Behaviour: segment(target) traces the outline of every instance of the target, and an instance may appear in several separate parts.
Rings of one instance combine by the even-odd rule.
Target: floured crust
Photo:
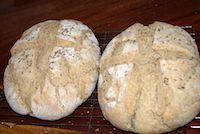
[[[90,96],[95,87],[98,76],[98,70],[100,53],[98,41],[91,30],[85,25],[78,21],[72,20],[63,20],[59,21],[53,20],[48,21],[37,24],[25,31],[20,39],[14,45],[11,50],[12,55],[10,59],[4,75],[4,91],[9,104],[14,111],[24,115],[28,114],[35,117],[46,120],[56,120],[61,118],[70,114]]]
[[[98,99],[104,116],[115,126],[121,129],[138,133],[162,133],[167,132],[184,125],[193,119],[197,115],[200,110],[200,64],[199,55],[196,44],[190,35],[180,28],[161,22],[156,22],[148,26],[144,26],[140,24],[135,24],[114,38],[107,46],[100,62],[100,72],[98,86]]]

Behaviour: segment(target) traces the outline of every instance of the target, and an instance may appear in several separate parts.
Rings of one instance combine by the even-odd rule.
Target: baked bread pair
[[[61,21],[47,21],[36,25],[24,32],[21,38],[15,44],[11,50],[12,55],[5,71],[4,80],[4,90],[8,103],[15,112],[26,115],[27,114],[45,120],[57,120],[70,114],[90,96],[95,87],[99,71],[98,92],[98,100],[104,116],[108,120],[115,126],[121,129],[138,133],[158,133],[167,132],[184,125],[190,121],[197,115],[200,110],[200,68],[199,55],[196,44],[190,35],[180,28],[165,23],[157,22],[145,27],[141,24],[135,24],[120,34],[113,38],[106,48],[100,60],[100,52],[99,43],[90,29],[80,22],[72,20],[63,20]]]

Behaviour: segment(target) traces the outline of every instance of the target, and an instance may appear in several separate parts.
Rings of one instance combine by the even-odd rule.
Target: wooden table
[[[95,33],[99,33],[98,36],[99,40],[107,34],[103,33],[111,33],[114,31],[121,31],[125,29],[129,26],[137,22],[147,25],[155,21],[162,21],[181,26],[185,25],[190,26],[194,29],[196,34],[195,38],[199,48],[200,42],[200,0],[119,0],[108,0],[104,1],[100,0],[75,0],[42,0],[38,1],[34,0],[1,0],[0,3],[0,90],[3,91],[3,74],[6,66],[10,57],[10,53],[9,51],[15,42],[21,35],[23,31],[35,24],[39,22],[51,19],[73,19],[80,20],[91,28]],[[74,116],[77,116],[80,112],[90,119],[91,119],[91,113],[86,113],[89,111],[101,115],[100,111],[98,111],[98,104],[95,108],[95,98],[96,92],[89,98],[91,99],[82,106],[89,109],[81,110],[75,113]],[[191,129],[190,124],[185,127],[179,129],[172,133],[200,133],[200,129]],[[3,121],[7,119],[15,121],[13,118],[20,116],[16,114],[10,109],[6,109],[9,111],[3,111],[10,114],[4,115],[4,117],[0,114],[0,121]],[[87,124],[90,129],[80,128],[80,130],[90,132],[101,133],[100,128]],[[40,121],[32,118],[23,116],[22,118],[27,119],[27,122],[21,122],[21,124],[28,124],[28,121],[36,122],[40,122]],[[0,103],[0,113],[2,113],[2,109],[8,108],[5,100]],[[110,128],[115,131],[110,131],[109,129],[104,129],[110,132],[115,133],[122,133],[124,132],[114,128]],[[200,120],[195,120],[193,123],[200,126]],[[64,123],[69,118],[64,119],[56,123]],[[51,124],[53,123],[45,122],[41,121],[42,125],[47,124]],[[94,107],[87,107],[85,106],[90,105],[91,100]],[[73,129],[79,129],[79,127],[67,127]],[[104,121],[102,122],[106,124],[111,126],[108,122]],[[10,116],[15,116],[11,119]],[[106,43],[105,41],[100,43]],[[59,126],[53,126],[56,127],[61,127]]]

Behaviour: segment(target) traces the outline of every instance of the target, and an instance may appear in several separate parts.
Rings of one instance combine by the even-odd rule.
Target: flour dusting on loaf
[[[130,131],[137,133],[163,133],[171,131],[188,123],[197,115],[200,110],[200,63],[199,54],[193,38],[184,30],[176,26],[160,22],[156,22],[148,26],[144,26],[138,23],[131,26],[120,34],[113,38],[106,48],[100,60],[100,73],[98,85],[98,100],[102,111],[105,118],[115,126],[123,130]]]
[[[57,120],[70,114],[90,96],[95,87],[98,77],[99,60],[100,56],[100,50],[98,42],[92,31],[85,25],[78,21],[72,20],[63,20],[59,21],[55,20],[48,21],[37,24],[24,32],[22,36],[11,49],[11,57],[10,59],[4,75],[4,90],[6,98],[9,104],[14,111],[20,114],[26,115],[27,114],[40,119],[49,120]]]

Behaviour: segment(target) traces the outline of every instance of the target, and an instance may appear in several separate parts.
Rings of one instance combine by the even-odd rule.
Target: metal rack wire
[[[98,103],[97,96],[97,89],[95,89],[95,90],[92,94],[89,99],[80,106],[70,115],[64,118],[57,121],[45,121],[41,120],[28,116],[24,116],[17,114],[13,111],[11,109],[5,99],[3,92],[0,93],[0,121],[3,122],[12,122],[18,124],[22,124],[37,125],[55,127],[62,128],[66,128],[76,130],[80,130],[88,132],[88,134],[97,133],[119,134],[123,134],[130,133],[118,129],[113,126],[107,121],[105,119],[103,116]],[[192,122],[187,125],[172,132],[170,133],[173,134],[183,134],[187,133],[191,134],[200,133],[200,115],[198,115]],[[122,31],[112,31],[108,32],[96,33],[96,37],[98,38],[100,44],[101,50],[102,53],[103,51],[110,40],[115,36],[121,32]],[[184,29],[191,34],[191,35],[195,40],[195,32],[192,26],[180,26]]]

